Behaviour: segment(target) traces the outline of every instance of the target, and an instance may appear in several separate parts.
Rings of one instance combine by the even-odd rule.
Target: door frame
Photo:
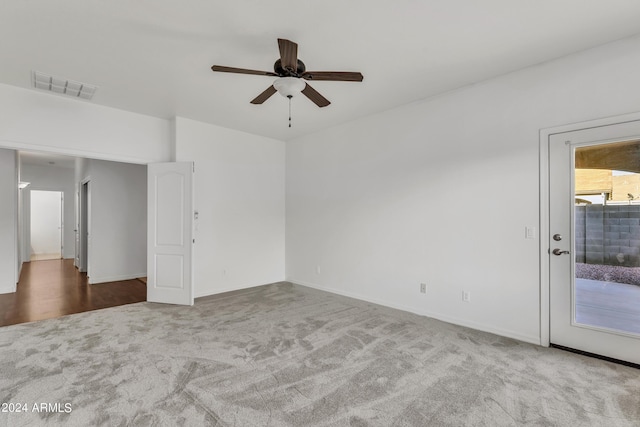
[[[67,147],[61,147],[54,145],[48,145],[48,138],[43,136],[42,140],[35,140],[28,143],[24,142],[12,141],[0,138],[0,149],[15,150],[15,171],[14,182],[16,207],[14,211],[13,225],[14,253],[16,263],[14,284],[9,293],[15,293],[19,280],[22,267],[22,263],[28,261],[21,258],[24,252],[25,228],[20,218],[21,212],[21,206],[18,201],[20,196],[18,185],[21,172],[20,167],[21,162],[19,152],[23,151],[30,152],[36,152],[62,155],[90,160],[100,160],[140,165],[146,165],[153,162],[170,161],[171,157],[165,160],[156,158],[138,157],[134,157],[112,153],[105,153],[97,151],[90,151]]]
[[[88,237],[91,232],[91,208],[90,204],[91,198],[91,177],[89,176],[79,182],[79,192],[78,197],[79,201],[78,206],[78,232],[80,235],[78,253],[78,271],[86,273],[89,279],[89,261],[91,257],[90,250],[90,242]],[[86,195],[84,190],[86,185]]]
[[[549,150],[550,136],[557,134],[613,125],[627,122],[640,120],[640,112],[597,119],[541,129],[539,137],[539,188],[540,198],[539,203],[540,209],[539,213],[540,219],[540,345],[550,347],[550,297],[551,293],[550,286],[550,265],[549,261],[550,239],[550,216],[549,212],[550,208]]]

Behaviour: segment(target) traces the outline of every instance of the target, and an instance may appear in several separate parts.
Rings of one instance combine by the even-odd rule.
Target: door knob
[[[552,252],[553,254],[559,256],[563,254],[570,254],[570,252],[566,250],[562,250],[558,248],[556,248],[552,250]]]

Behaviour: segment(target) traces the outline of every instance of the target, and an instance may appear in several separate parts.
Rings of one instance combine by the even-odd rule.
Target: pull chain
[[[288,95],[287,97],[289,100],[289,123],[288,127],[291,128],[291,105],[292,95]]]

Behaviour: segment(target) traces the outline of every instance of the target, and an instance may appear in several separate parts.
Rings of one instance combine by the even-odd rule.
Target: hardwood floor
[[[146,284],[139,280],[130,280],[90,285],[87,281],[85,273],[79,273],[73,264],[73,260],[59,260],[34,261],[24,264],[17,288],[17,292],[9,294],[0,294],[0,326],[9,325],[59,317],[64,315],[146,301]]]

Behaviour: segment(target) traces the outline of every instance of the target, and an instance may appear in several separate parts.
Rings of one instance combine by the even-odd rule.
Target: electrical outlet
[[[316,268],[316,274],[319,275],[321,274],[321,269],[319,265],[317,265]]]
[[[468,291],[463,291],[462,294],[462,301],[465,302],[470,302],[470,292]]]
[[[427,287],[426,283],[421,283],[420,286],[420,292],[424,294],[428,293],[427,292]]]

